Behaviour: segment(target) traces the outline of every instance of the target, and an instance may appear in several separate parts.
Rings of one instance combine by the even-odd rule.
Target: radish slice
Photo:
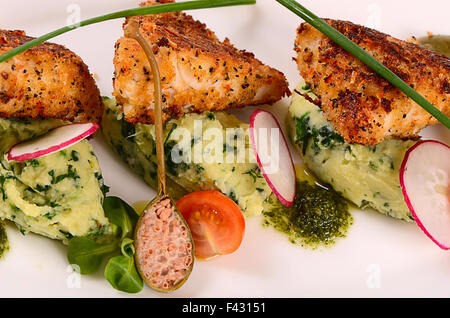
[[[17,144],[10,149],[7,160],[22,161],[30,160],[57,152],[69,147],[93,134],[99,127],[99,125],[95,123],[75,123],[77,124],[72,124],[61,126],[52,130],[46,134],[34,139]]]
[[[295,200],[296,192],[296,177],[295,170],[291,154],[284,135],[276,118],[270,112],[263,110],[257,110],[251,114],[250,125],[250,132],[252,147],[256,156],[257,162],[261,170],[266,181],[274,193],[283,205],[287,206],[291,206]]]
[[[429,140],[419,142],[408,150],[403,161],[400,172],[400,181],[403,193],[406,203],[419,227],[440,247],[446,250],[450,249],[450,147],[438,141]]]

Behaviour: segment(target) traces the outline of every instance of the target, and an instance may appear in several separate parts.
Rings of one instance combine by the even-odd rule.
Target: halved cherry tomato
[[[177,207],[185,219],[191,231],[194,240],[195,250],[195,257],[202,259],[207,259],[219,255],[223,255],[232,253],[238,249],[242,241],[245,230],[245,221],[242,212],[236,203],[228,197],[218,191],[211,190],[190,193],[182,198],[177,202]]]

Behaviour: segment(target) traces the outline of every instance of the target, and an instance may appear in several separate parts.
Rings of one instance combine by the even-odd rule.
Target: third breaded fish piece
[[[61,45],[45,42],[22,53],[0,64],[0,117],[59,119],[72,122],[100,122],[103,114],[103,105],[99,90],[86,65],[79,56]],[[34,39],[25,35],[24,31],[12,31],[0,30],[0,54],[5,53],[21,45]]]
[[[154,51],[160,70],[163,94],[164,120],[178,117],[186,113],[224,110],[232,108],[263,104],[272,104],[290,92],[284,74],[260,62],[251,53],[236,49],[227,39],[223,43],[203,24],[184,13],[178,12],[132,17],[126,21],[134,20],[140,22],[140,30],[146,40],[155,47]],[[114,80],[114,94],[119,105],[123,105],[126,120],[133,123],[153,123],[153,113],[154,101],[151,69],[142,49],[136,41],[123,37],[116,44],[114,63],[115,67]],[[151,5],[150,1],[141,5]]]
[[[296,61],[301,74],[312,90],[320,99],[320,106],[328,120],[333,124],[334,128],[347,142],[368,145],[373,145],[390,138],[415,138],[421,129],[429,125],[437,123],[437,120],[411,99],[309,24],[303,23],[298,29],[295,49],[298,54]],[[328,23],[368,52],[421,94],[445,114],[450,116],[450,59],[445,56],[374,30],[348,22],[326,19]]]

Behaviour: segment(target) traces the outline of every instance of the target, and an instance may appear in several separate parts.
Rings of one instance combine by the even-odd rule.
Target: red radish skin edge
[[[21,162],[38,158],[64,149],[72,145],[81,140],[86,138],[94,133],[98,130],[100,126],[96,123],[92,123],[92,127],[84,133],[58,145],[42,150],[17,156],[12,155],[11,153],[13,150],[19,143],[13,146],[8,154],[8,160]],[[57,129],[64,126],[60,126],[54,129]]]
[[[415,221],[421,230],[436,244],[443,250],[449,250],[450,247],[444,245],[437,241],[428,231],[422,223],[415,212],[406,190],[406,187],[404,181],[404,174],[407,162],[411,152],[420,145],[424,143],[430,143],[430,142],[439,144],[444,146],[450,149],[450,147],[443,143],[435,140],[424,140],[420,141],[410,148],[406,153],[400,168],[400,183],[405,201]]]
[[[262,171],[264,177],[269,186],[280,201],[284,206],[289,207],[293,205],[297,191],[297,182],[294,183],[294,195],[291,200],[287,199],[280,193],[278,191],[271,181],[265,172],[259,155],[256,150],[256,144],[254,132],[254,121],[257,115],[263,112],[269,114],[274,120],[280,131],[283,140],[288,150],[289,157],[292,164],[292,169],[294,169],[294,176],[295,174],[295,170],[291,153],[290,153],[288,145],[286,139],[277,119],[273,114],[265,110],[259,109],[252,113],[250,120],[250,135],[252,143],[252,147],[254,152],[256,156],[257,162],[259,166]]]

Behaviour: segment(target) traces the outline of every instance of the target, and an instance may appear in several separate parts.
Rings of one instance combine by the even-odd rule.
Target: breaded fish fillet
[[[295,50],[298,54],[296,59],[301,75],[310,86],[312,91],[320,98],[321,108],[328,120],[332,122],[335,129],[347,142],[368,145],[373,145],[390,138],[414,138],[425,126],[437,123],[436,119],[404,94],[309,24],[303,23],[298,29]],[[342,21],[325,20],[332,26],[363,48],[431,102],[445,114],[450,116],[450,59],[445,56],[368,28]]]
[[[47,118],[60,119],[75,122],[100,122],[103,112],[103,105],[98,88],[87,67],[79,57],[63,46],[49,43],[43,43],[0,64],[0,117],[32,118]],[[24,31],[8,31],[0,30],[0,55],[33,39],[25,35]]]
[[[227,39],[223,43],[203,24],[184,13],[178,12],[128,18],[125,23],[134,20],[140,22],[140,31],[155,48],[154,52],[159,65],[162,80],[164,120],[181,116],[185,113],[224,110],[237,107],[273,103],[281,99],[285,94],[290,94],[285,76],[280,72],[263,64],[250,53],[236,49]],[[114,95],[120,105],[124,106],[125,119],[133,123],[153,123],[153,116],[154,101],[151,69],[142,49],[136,41],[123,37],[116,44],[114,63],[115,67],[114,80]],[[140,6],[150,5],[154,2],[148,1]]]

